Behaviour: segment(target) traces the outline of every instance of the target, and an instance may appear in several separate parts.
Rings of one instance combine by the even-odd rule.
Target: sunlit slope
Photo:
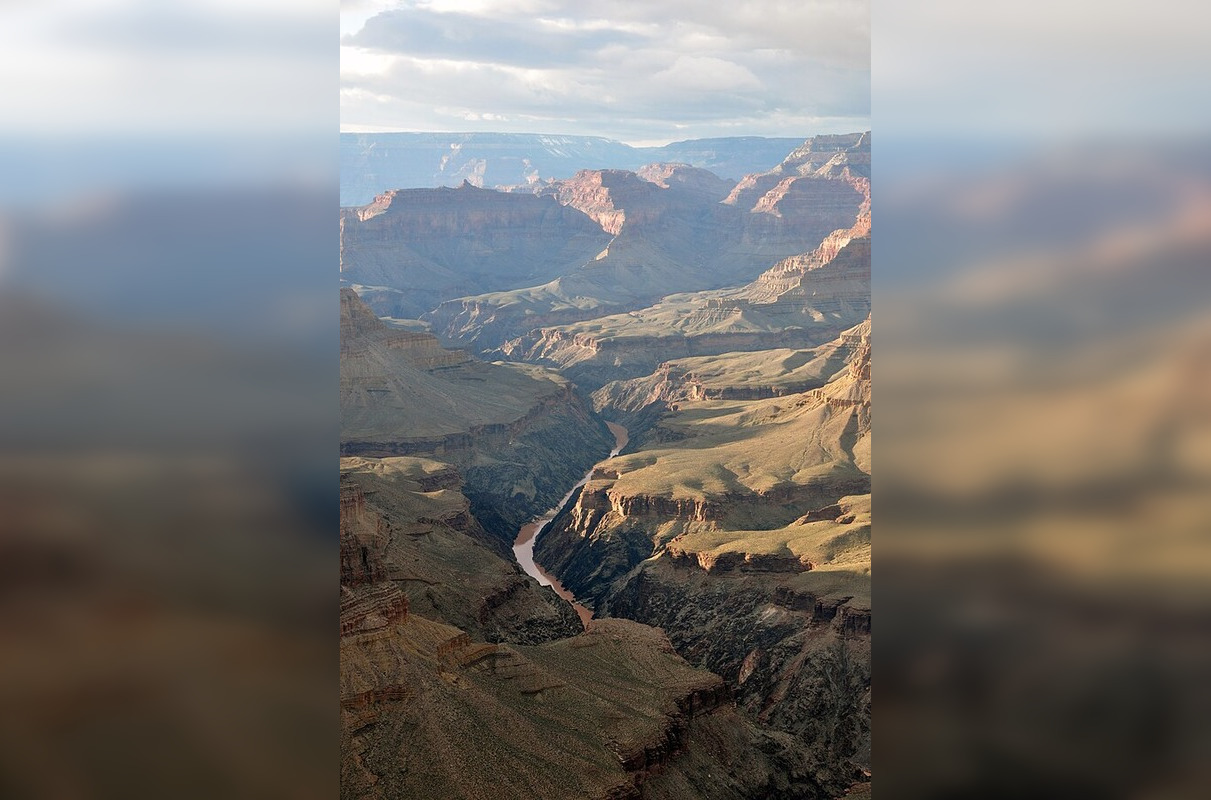
[[[863,547],[868,570],[869,545],[854,538],[856,520],[870,515],[860,496],[869,494],[871,437],[870,340],[868,331],[853,349],[843,371],[819,390],[759,400],[709,400],[680,402],[635,442],[636,450],[602,464],[577,501],[540,540],[535,553],[575,590],[605,595],[611,581],[648,556],[688,557],[704,569],[746,567],[793,573],[807,572],[836,561],[835,555],[851,549],[845,542]],[[598,558],[611,547],[611,539],[620,542],[626,557]],[[861,573],[862,554],[849,553],[844,560]],[[829,525],[841,539],[830,544]],[[832,546],[833,559],[821,557]]]
[[[671,405],[688,401],[761,399],[798,393],[821,387],[842,375],[859,348],[869,345],[870,317],[865,321],[843,332],[837,339],[810,349],[780,349],[720,353],[716,355],[674,359],[664,362],[652,373],[643,377],[611,382],[593,393],[594,407],[622,420],[631,420],[637,414],[650,410],[659,412]]]

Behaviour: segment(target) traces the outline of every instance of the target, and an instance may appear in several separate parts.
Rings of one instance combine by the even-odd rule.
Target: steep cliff
[[[341,328],[340,391],[342,422],[341,454],[374,457],[401,456],[431,456],[455,466],[465,479],[464,491],[479,522],[496,537],[502,553],[521,524],[557,502],[564,492],[597,459],[609,452],[612,437],[603,423],[595,418],[568,382],[551,371],[524,365],[492,364],[473,360],[463,352],[443,350],[431,335],[388,328],[375,317],[350,289],[341,289]]]
[[[779,204],[791,193],[792,187],[805,188],[812,184],[797,182],[796,178],[828,178],[842,180],[868,192],[871,173],[871,132],[815,136],[793,149],[779,164],[768,171],[747,175],[738,182],[724,202],[730,204],[780,214]],[[796,206],[793,196],[787,207]]]

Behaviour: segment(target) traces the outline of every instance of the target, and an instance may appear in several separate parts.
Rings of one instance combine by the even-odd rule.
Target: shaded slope
[[[547,198],[482,190],[465,184],[457,188],[394,190],[380,194],[369,205],[341,209],[341,278],[346,285],[358,285],[364,298],[381,316],[416,317],[450,298],[485,291],[529,286],[563,275],[595,256],[611,238],[581,213]]]
[[[494,642],[538,643],[574,635],[583,629],[571,605],[526,576],[516,564],[502,557],[489,536],[470,513],[470,502],[461,492],[461,478],[453,468],[441,462],[411,456],[382,459],[348,458],[341,459],[341,508],[340,531],[342,584],[353,589],[387,583],[402,591],[412,612],[459,627],[479,640]]]
[[[350,288],[341,290],[341,372],[342,454],[378,457],[406,455],[437,456],[462,472],[475,515],[506,550],[518,525],[554,504],[596,459],[609,452],[612,436],[584,405],[568,382],[549,370],[521,365],[492,364],[475,361],[462,352],[443,350],[431,335],[388,328],[376,319]]]

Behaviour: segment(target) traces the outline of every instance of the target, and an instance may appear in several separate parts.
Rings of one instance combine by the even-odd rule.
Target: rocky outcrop
[[[696,194],[713,201],[722,201],[734,186],[735,181],[720,177],[717,173],[682,163],[652,163],[638,169],[635,174],[640,178],[663,188],[675,188]]]
[[[340,582],[342,586],[354,586],[377,583],[385,578],[386,570],[382,556],[386,541],[386,526],[380,520],[371,518],[367,515],[364,494],[358,486],[341,486],[339,495],[340,511],[339,546]]]
[[[751,401],[685,400],[666,409],[653,430],[633,440],[635,450],[600,465],[576,501],[550,524],[536,546],[536,557],[599,616],[621,616],[663,628],[681,656],[724,677],[743,711],[802,745],[812,761],[810,771],[835,797],[865,777],[869,766],[870,682],[870,324],[869,319],[845,332],[831,347],[830,379],[820,387],[792,395]],[[783,363],[790,356],[778,355],[770,363]]]
[[[379,583],[370,585],[341,586],[340,622],[340,634],[344,636],[376,630],[406,619],[409,606],[407,596],[395,585],[388,583]]]
[[[813,245],[832,229],[849,229],[855,219],[869,213],[870,197],[870,132],[859,134],[831,135],[813,137],[790,153],[778,167],[764,173],[747,176],[738,183],[723,203],[751,211],[747,239],[755,244],[779,241],[796,231],[810,229],[818,233]]]
[[[723,552],[707,552],[691,550],[685,550],[675,546],[669,546],[665,551],[664,555],[673,566],[689,566],[711,573],[797,573],[809,571],[814,566],[809,559],[791,554],[765,553],[750,553],[741,551]]]
[[[840,180],[852,183],[865,179],[866,192],[869,192],[871,140],[870,132],[837,135],[822,135],[811,138],[789,153],[778,166],[764,172],[747,175],[735,186],[724,202],[729,204],[766,211],[776,209],[778,200],[785,196],[795,178],[806,177]]]

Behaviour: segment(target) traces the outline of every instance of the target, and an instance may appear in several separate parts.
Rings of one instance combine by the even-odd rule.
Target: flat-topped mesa
[[[390,190],[376,196],[373,202],[364,206],[340,209],[342,220],[356,219],[360,223],[374,222],[368,231],[385,231],[391,228],[429,235],[450,235],[467,232],[470,228],[488,225],[504,227],[524,225],[538,221],[553,213],[560,217],[559,209],[537,195],[505,193],[477,187],[465,181],[460,187],[445,187]]]
[[[582,170],[569,179],[551,181],[534,190],[538,196],[555,198],[560,204],[576,208],[600,224],[603,230],[612,235],[618,235],[625,226],[635,227],[658,223],[667,216],[689,215],[700,213],[726,196],[734,182],[721,179],[707,171],[680,164],[652,164],[633,172],[625,170]]]
[[[593,258],[609,242],[609,236],[592,220],[574,208],[535,194],[495,192],[465,185],[459,188],[411,189],[385,192],[367,206],[340,209],[340,275],[345,284],[364,287],[377,314],[413,319],[437,307],[442,301],[485,291],[511,290],[552,280]]]
[[[723,202],[738,207],[769,212],[778,210],[780,200],[789,194],[792,186],[802,183],[801,190],[814,183],[820,183],[813,189],[817,192],[824,192],[829,182],[835,182],[834,189],[846,186],[869,198],[870,161],[870,132],[835,135],[823,135],[811,138],[788,155],[781,164],[767,172],[745,176],[735,187]],[[803,178],[816,180],[801,182]]]
[[[633,224],[652,221],[659,218],[665,210],[662,206],[661,187],[626,170],[582,170],[570,179],[553,181],[537,192],[538,196],[555,198],[561,205],[570,206],[582,212],[599,224],[608,234],[617,235],[628,220]]]
[[[653,163],[636,170],[636,175],[641,178],[663,188],[675,188],[701,195],[716,202],[724,200],[735,185],[736,181],[724,179],[707,170],[680,163]]]

